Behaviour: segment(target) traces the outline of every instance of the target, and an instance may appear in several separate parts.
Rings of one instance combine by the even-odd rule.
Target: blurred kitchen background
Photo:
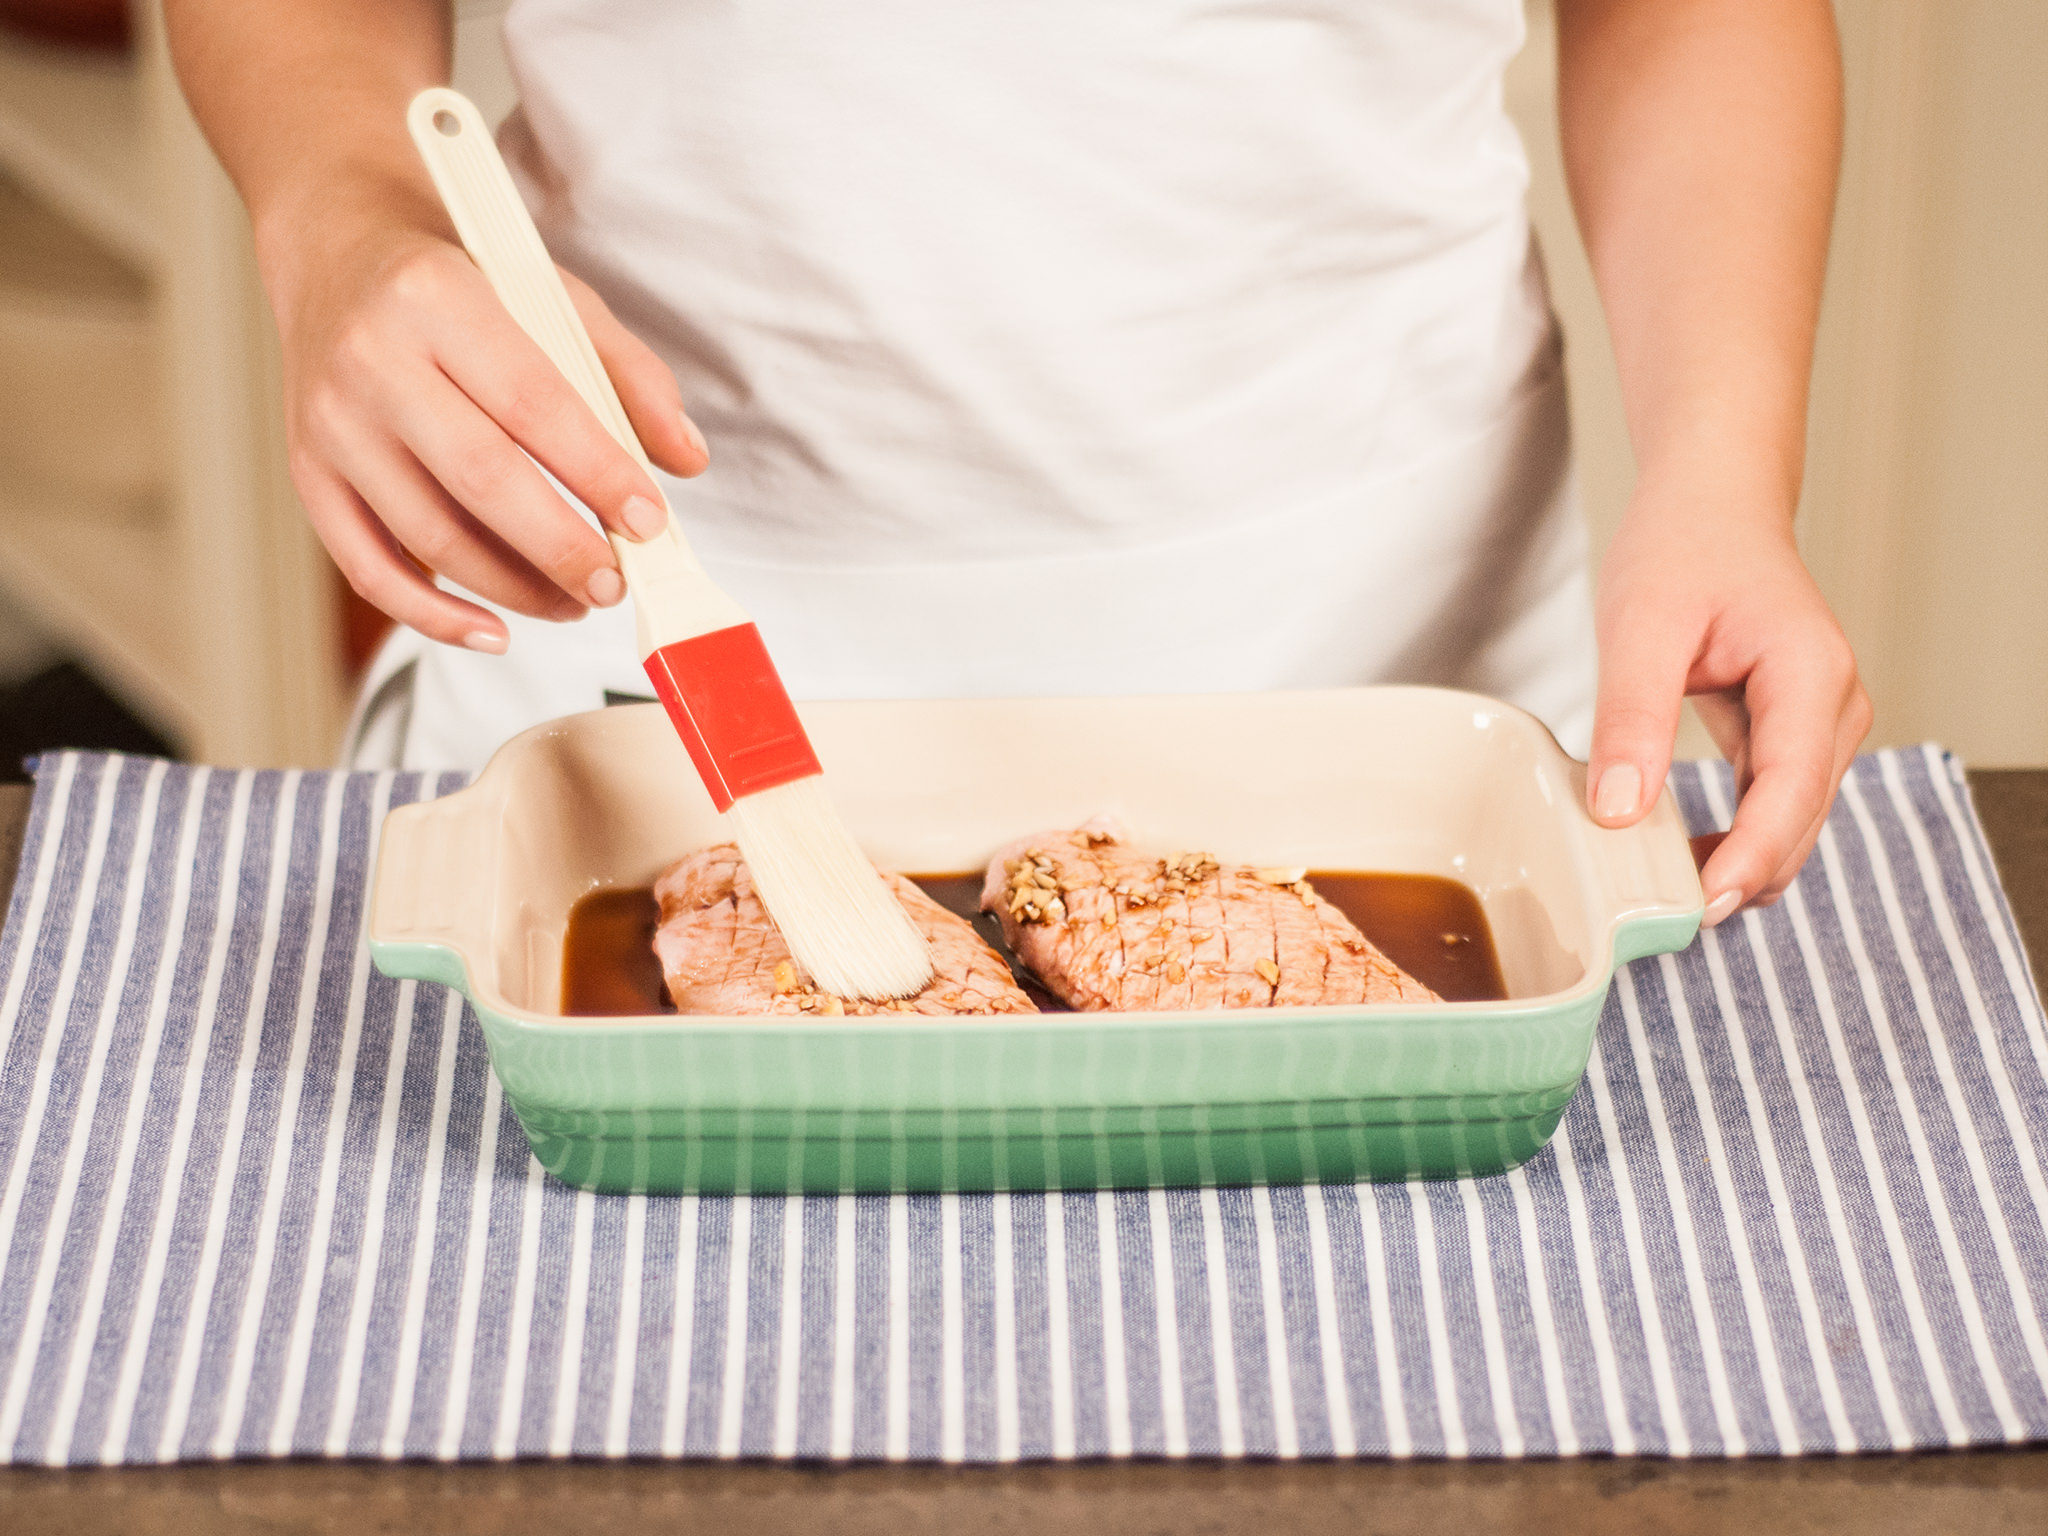
[[[232,764],[325,764],[334,757],[357,669],[379,635],[378,617],[351,599],[301,518],[284,468],[275,351],[239,204],[176,96],[152,0],[0,0],[0,777],[27,752],[55,745],[117,746]],[[1848,145],[1818,362],[1801,541],[1856,646],[1878,710],[1872,745],[1937,738],[1978,766],[2048,764],[2048,89],[2048,4],[2041,0],[1837,0],[1849,74]],[[1531,42],[1509,78],[1509,102],[1530,146],[1533,206],[1567,336],[1581,481],[1597,554],[1624,506],[1633,474],[1608,343],[1565,193],[1554,119],[1554,36],[1546,0],[1531,0]],[[456,82],[497,119],[514,99],[496,40],[505,0],[460,0]],[[1691,721],[1680,751],[1713,750]]]

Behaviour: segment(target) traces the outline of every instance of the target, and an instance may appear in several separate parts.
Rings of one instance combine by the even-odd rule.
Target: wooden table
[[[1381,1536],[1513,1529],[1521,1536],[1748,1531],[1763,1536],[1968,1532],[1972,1536],[2048,1532],[2048,1450],[2025,1449],[1743,1462],[1597,1458],[1550,1462],[1072,1463],[977,1469],[888,1466],[829,1468],[767,1464],[540,1462],[488,1465],[279,1462],[127,1469],[0,1470],[0,1531],[6,1535],[189,1533],[460,1533],[471,1536],[582,1532],[819,1533],[919,1536],[927,1532],[1291,1532]],[[1972,789],[2037,974],[2048,968],[2048,770],[1972,773]],[[0,869],[13,869],[27,792],[0,790]]]

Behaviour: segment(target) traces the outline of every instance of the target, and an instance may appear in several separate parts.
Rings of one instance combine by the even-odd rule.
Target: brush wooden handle
[[[549,357],[613,438],[653,476],[652,466],[478,110],[464,95],[438,86],[417,94],[408,107],[408,127],[463,244],[511,316]],[[745,610],[712,582],[676,526],[672,511],[666,532],[644,543],[606,532],[635,603],[639,649],[643,658],[671,643],[750,621]]]

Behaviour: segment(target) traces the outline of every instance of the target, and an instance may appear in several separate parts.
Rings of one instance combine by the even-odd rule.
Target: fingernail
[[[595,570],[586,582],[586,590],[592,604],[601,608],[607,608],[618,603],[626,593],[621,573],[608,565]]]
[[[507,636],[482,628],[469,632],[464,638],[464,645],[473,650],[490,654],[504,654],[508,648],[509,640]]]
[[[1631,815],[1636,809],[1642,794],[1642,775],[1637,766],[1630,763],[1617,763],[1606,769],[1597,785],[1594,808],[1596,817],[1601,820],[1611,820]]]
[[[708,445],[700,430],[687,414],[682,414],[681,419],[682,428],[687,439],[700,455],[708,459],[709,455]]]
[[[1702,918],[1702,926],[1708,928],[1715,927],[1732,915],[1741,904],[1741,893],[1735,890],[1723,891],[1707,903]]]
[[[662,507],[650,499],[636,494],[628,499],[622,509],[622,517],[636,540],[645,541],[661,534],[667,527],[668,515]]]

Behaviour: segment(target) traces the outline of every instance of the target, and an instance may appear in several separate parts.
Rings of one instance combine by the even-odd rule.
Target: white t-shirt
[[[1523,40],[1521,0],[1040,0],[1034,4],[685,0],[515,0],[505,38],[523,102],[501,137],[550,248],[671,364],[714,456],[706,476],[667,486],[686,532],[714,575],[750,609],[797,698],[1218,691],[1397,680],[1473,686],[1531,707],[1576,747],[1589,730],[1593,671],[1582,535],[1571,502],[1559,349],[1525,215],[1526,158],[1502,104],[1502,71]],[[624,608],[566,627],[518,621],[503,659],[395,640],[380,673],[418,654],[407,762],[472,766],[514,729],[645,687]]]

